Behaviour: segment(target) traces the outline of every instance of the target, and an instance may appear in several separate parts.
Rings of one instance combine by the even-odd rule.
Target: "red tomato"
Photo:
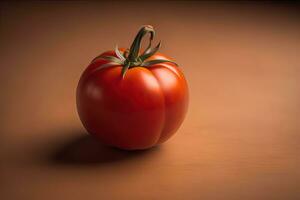
[[[123,149],[131,150],[138,149],[146,149],[164,142],[172,136],[180,126],[184,119],[187,110],[188,102],[188,89],[186,81],[183,74],[177,65],[165,56],[157,52],[160,44],[151,50],[151,42],[154,35],[154,30],[150,25],[142,27],[129,51],[125,51],[124,49],[105,52],[93,60],[81,76],[77,89],[77,108],[81,121],[89,133],[97,138],[105,144]],[[140,46],[141,40],[147,33],[151,34],[149,47],[140,55]]]

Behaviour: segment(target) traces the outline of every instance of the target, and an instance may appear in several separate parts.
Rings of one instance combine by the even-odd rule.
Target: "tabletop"
[[[1,200],[80,199],[181,199],[231,199],[264,199],[300,199],[300,125],[299,121],[300,83],[300,27],[299,4],[292,4],[264,2],[179,2],[173,1],[133,2],[68,2],[0,2],[0,53],[1,62],[0,71],[0,157],[0,196]],[[102,52],[114,48],[116,44],[122,47],[128,47],[138,29],[146,23],[155,26],[157,40],[162,39],[162,52],[174,58],[184,72],[189,85],[190,97],[189,108],[185,121],[175,135],[167,142],[150,150],[134,152],[123,151],[107,147],[91,138],[83,128],[76,111],[75,92],[80,75],[91,60]]]

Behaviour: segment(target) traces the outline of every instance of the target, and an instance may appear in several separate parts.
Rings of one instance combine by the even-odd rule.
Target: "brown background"
[[[300,41],[299,6],[279,3],[189,2],[116,2],[108,3],[86,2],[65,2],[1,3],[0,95],[0,149],[0,199],[6,200],[75,199],[253,199],[300,199],[300,136],[299,109]],[[107,148],[90,138],[82,127],[76,112],[75,101],[75,89],[81,73],[93,57],[106,50],[114,48],[116,44],[126,47],[130,44],[136,32],[142,24],[151,24],[157,29],[157,40],[161,38],[163,45],[161,51],[175,58],[185,72],[190,88],[190,105],[187,117],[177,135],[160,147],[147,151],[130,153]]]

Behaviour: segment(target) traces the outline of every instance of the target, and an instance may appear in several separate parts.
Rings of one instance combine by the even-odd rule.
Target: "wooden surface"
[[[247,3],[162,2],[123,2],[105,3],[85,2],[65,2],[1,3],[0,88],[1,93],[0,104],[0,200],[79,199],[190,199],[231,199],[263,199],[300,199],[300,125],[299,121],[300,87],[300,40],[299,7],[285,4]],[[116,44],[126,47],[130,44],[141,24],[152,24],[157,29],[157,38],[162,40],[163,46],[161,51],[171,56],[180,64],[186,75],[191,93],[189,112],[183,125],[174,137],[162,146],[147,151],[130,153],[108,148],[91,139],[82,127],[76,112],[75,101],[75,91],[80,75],[89,62],[102,51],[114,48]]]

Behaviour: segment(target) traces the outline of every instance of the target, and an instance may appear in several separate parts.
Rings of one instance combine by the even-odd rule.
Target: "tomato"
[[[177,130],[183,122],[188,106],[188,90],[187,83],[182,72],[178,66],[166,56],[157,52],[160,46],[160,42],[155,48],[151,49],[151,42],[154,36],[154,30],[152,26],[147,25],[142,27],[138,33],[130,49],[122,49],[116,48],[115,51],[108,51],[95,58],[85,70],[81,76],[77,89],[77,108],[80,119],[88,132],[97,138],[103,143],[111,146],[127,150],[146,149],[162,143],[169,139]],[[150,35],[150,41],[146,50],[142,54],[140,48],[142,38],[149,33]]]

